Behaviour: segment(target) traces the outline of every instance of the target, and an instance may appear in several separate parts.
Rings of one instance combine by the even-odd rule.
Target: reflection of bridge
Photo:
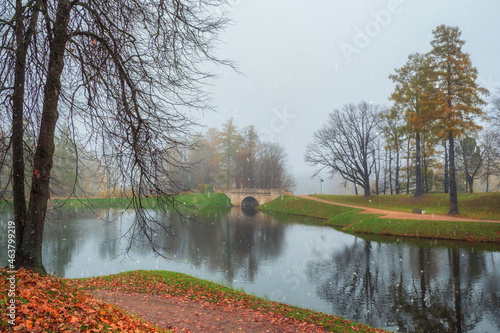
[[[278,189],[231,189],[223,191],[230,199],[233,206],[241,206],[248,202],[251,204],[256,201],[258,205],[264,204],[269,202],[283,195],[293,195],[293,193],[291,192]]]

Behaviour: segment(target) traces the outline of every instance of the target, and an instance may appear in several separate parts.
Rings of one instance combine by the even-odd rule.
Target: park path
[[[500,223],[500,220],[483,220],[477,219],[463,218],[452,216],[447,215],[431,214],[417,214],[409,212],[394,211],[368,207],[359,206],[341,203],[327,200],[307,195],[294,195],[297,197],[331,204],[345,206],[364,210],[359,213],[368,214],[373,214],[382,215],[381,218],[406,219],[419,220],[442,221],[453,221],[476,222]]]

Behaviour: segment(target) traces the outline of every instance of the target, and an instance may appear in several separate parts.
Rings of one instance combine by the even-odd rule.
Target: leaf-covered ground
[[[113,292],[128,292],[146,295],[167,295],[171,297],[177,297],[183,300],[189,300],[206,303],[216,307],[218,311],[224,311],[226,318],[232,316],[236,321],[244,317],[247,310],[253,311],[253,316],[260,321],[271,322],[280,329],[274,331],[320,332],[324,331],[345,332],[383,332],[383,330],[374,329],[364,325],[358,324],[342,318],[263,299],[212,282],[191,277],[180,273],[161,271],[134,271],[109,276],[75,280],[72,283],[79,288],[99,290],[105,290]],[[235,331],[252,331],[243,323],[235,325]],[[296,325],[294,330],[287,329],[286,325]],[[219,331],[223,326],[219,326],[214,332]],[[204,316],[200,316],[200,321],[204,321]],[[220,325],[215,322],[215,326]]]
[[[384,332],[337,317],[259,298],[212,282],[195,278],[179,273],[159,271],[133,271],[109,276],[74,280],[60,279],[49,275],[45,276],[21,269],[16,274],[16,312],[15,325],[9,324],[8,310],[10,285],[8,279],[11,275],[6,269],[0,269],[0,332],[10,332],[182,332],[322,332],[326,331],[343,332]]]
[[[62,280],[49,275],[43,276],[33,272],[20,269],[15,275],[16,281],[15,291],[16,295],[15,306],[15,325],[11,325],[7,307],[10,301],[10,281],[6,279],[12,276],[7,270],[0,268],[0,332],[165,332],[137,317],[129,315],[125,311],[93,297],[83,291],[76,288],[66,280]]]

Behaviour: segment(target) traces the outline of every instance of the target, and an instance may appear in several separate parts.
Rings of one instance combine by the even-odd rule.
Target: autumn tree
[[[394,101],[396,108],[403,111],[405,115],[407,130],[415,135],[415,157],[416,179],[414,196],[417,197],[423,194],[422,186],[421,139],[422,132],[426,130],[436,117],[433,97],[434,87],[429,74],[430,70],[430,62],[427,56],[416,53],[409,56],[406,64],[402,67],[395,70],[396,74],[388,76],[396,83],[394,92],[391,95],[390,99]]]
[[[292,190],[295,185],[294,179],[287,171],[288,157],[284,148],[277,143],[261,141],[258,132],[252,124],[239,131],[231,119],[222,125],[226,130],[230,129],[234,150],[230,153],[234,156],[229,160],[231,164],[230,173],[231,184],[245,188],[267,188]],[[227,156],[229,140],[222,140],[228,138],[228,134],[213,128],[208,130],[200,140],[200,146],[190,154],[190,163],[194,166],[191,173],[197,185],[209,184],[216,188],[227,187],[227,165],[228,161]],[[201,174],[206,170],[210,171],[205,179]]]
[[[439,103],[437,111],[439,115],[437,122],[441,137],[446,137],[448,141],[449,179],[450,206],[448,214],[453,215],[459,214],[457,192],[455,157],[455,140],[465,133],[471,133],[481,128],[475,121],[475,118],[485,115],[481,107],[486,103],[481,97],[489,92],[477,83],[478,70],[472,66],[469,54],[465,53],[462,48],[465,43],[461,38],[461,33],[458,27],[449,27],[441,24],[433,32],[434,38],[431,42],[432,48],[430,55],[433,61],[433,80],[438,90],[436,99]]]
[[[143,206],[147,196],[154,194],[157,201],[167,200],[165,196],[169,167],[183,165],[183,150],[189,148],[191,120],[185,111],[210,108],[207,96],[201,88],[211,75],[202,69],[206,61],[224,63],[213,56],[212,49],[218,33],[225,23],[225,19],[216,15],[214,9],[221,2],[209,0],[193,1],[128,1],[118,0],[100,1],[38,0],[31,1],[7,0],[0,3],[0,61],[1,103],[9,112],[9,147],[12,152],[12,165],[3,164],[2,168],[11,167],[17,240],[16,265],[44,271],[42,260],[42,239],[48,200],[51,194],[50,184],[54,153],[54,141],[58,119],[67,119],[76,130],[72,134],[72,140],[80,143],[99,160],[116,163],[121,184],[131,189],[131,204],[136,210],[136,224],[128,236],[132,239],[138,233],[144,234],[156,251],[158,246],[152,237],[153,229],[150,222],[155,223]],[[25,185],[28,178],[24,171],[31,158],[31,183],[28,196]],[[32,156],[24,156],[24,149],[29,139],[36,143]],[[28,138],[28,128],[32,128],[34,137]]]
[[[238,183],[243,184],[243,187],[248,188],[254,188],[256,185],[257,157],[257,155],[259,148],[259,138],[254,126],[250,124],[250,126],[244,128],[242,135],[242,143],[237,155],[237,167],[239,178]]]
[[[396,155],[394,183],[395,194],[400,194],[401,186],[399,178],[401,166],[400,159],[400,155],[403,150],[404,142],[406,138],[406,130],[404,124],[403,114],[395,105],[392,108],[382,111],[380,115],[380,122],[379,126],[382,131],[386,144],[386,148],[388,149],[389,161],[388,165],[389,171],[389,181],[391,190],[391,194],[393,194],[392,188],[392,155],[394,151]]]
[[[242,142],[242,137],[235,126],[232,118],[222,125],[222,129],[219,133],[219,149],[221,157],[223,168],[225,172],[225,181],[227,187],[231,187],[235,180],[234,178],[236,174],[236,158]]]
[[[328,123],[321,129],[314,133],[314,140],[306,147],[305,161],[318,168],[314,176],[323,170],[327,170],[332,176],[338,174],[345,180],[362,186],[365,196],[371,196],[370,180],[374,167],[373,145],[377,137],[377,123],[379,119],[380,106],[361,101],[358,105],[352,104],[345,105],[341,110],[334,110],[329,116]]]

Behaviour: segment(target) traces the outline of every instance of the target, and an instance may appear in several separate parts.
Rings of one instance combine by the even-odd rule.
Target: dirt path
[[[335,202],[306,195],[295,195],[298,197],[317,201],[332,204],[350,207],[355,208],[364,209],[359,213],[370,214],[374,214],[381,215],[382,218],[404,219],[423,220],[446,221],[458,221],[479,222],[500,223],[500,221],[496,220],[484,220],[463,218],[446,215],[430,214],[416,214],[408,212],[403,212],[386,210],[382,209],[358,206]]]
[[[322,328],[282,316],[272,314],[241,307],[219,306],[203,301],[193,300],[189,298],[180,298],[167,295],[156,295],[119,291],[95,290],[86,292],[95,297],[122,308],[130,313],[141,316],[145,320],[159,327],[177,332],[281,332],[326,332]]]

